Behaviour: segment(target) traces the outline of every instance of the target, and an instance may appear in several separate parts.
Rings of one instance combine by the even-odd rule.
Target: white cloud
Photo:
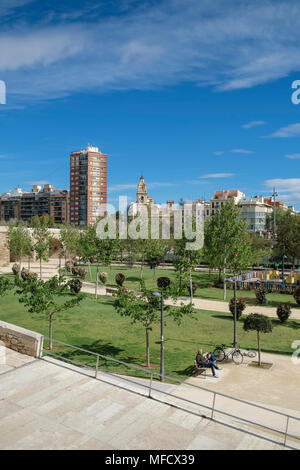
[[[300,136],[300,123],[296,123],[283,127],[282,127],[273,133],[264,137],[271,138],[283,138],[296,137]]]
[[[289,154],[285,155],[286,158],[291,159],[300,159],[300,153],[295,153],[297,154]]]
[[[271,189],[276,188],[276,190],[279,194],[279,199],[291,204],[295,204],[300,202],[300,178],[295,178],[281,179],[276,179],[265,180],[265,186]]]
[[[234,174],[230,173],[216,173],[212,174],[206,174],[199,177],[200,178],[206,179],[207,178],[229,178],[234,176]]]
[[[137,190],[138,182],[134,183],[132,183],[126,184],[127,183],[113,185],[108,187],[108,193],[113,193],[128,190]],[[147,190],[152,188],[169,187],[176,185],[174,183],[164,182],[146,182]]]
[[[223,151],[216,151],[212,153],[217,156],[224,154],[223,153],[225,152]]]
[[[250,150],[244,149],[233,149],[231,150],[230,151],[230,152],[244,154],[252,154],[256,152]]]
[[[33,181],[28,181],[24,184],[33,185],[38,185],[42,186],[48,184],[52,184],[47,180],[35,180]]]
[[[264,121],[252,121],[243,125],[241,126],[246,129],[247,129],[255,127],[266,124],[266,122]]]
[[[70,15],[56,25],[26,25],[25,19],[8,32],[4,30],[0,36],[0,77],[7,82],[9,101],[17,94],[18,99],[52,99],[79,91],[98,91],[132,89],[146,89],[189,82],[202,86],[212,86],[220,90],[226,90],[251,87],[284,77],[293,72],[300,71],[300,30],[298,26],[300,7],[298,0],[279,1],[259,0],[244,2],[216,0],[212,2],[208,0],[166,0],[155,3],[137,3],[127,10],[86,23],[81,19],[73,23]],[[12,3],[26,3],[21,0]]]

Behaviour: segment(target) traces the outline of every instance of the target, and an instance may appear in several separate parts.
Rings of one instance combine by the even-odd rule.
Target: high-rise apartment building
[[[68,191],[54,189],[52,185],[46,184],[43,189],[40,186],[34,185],[31,192],[23,192],[20,188],[16,188],[13,192],[2,194],[0,198],[0,220],[8,221],[12,219],[22,220],[26,222],[35,216],[41,216],[44,214],[48,214],[53,217],[55,224],[65,224],[68,219]]]
[[[85,150],[72,152],[70,158],[70,209],[69,213],[70,223],[82,226],[90,225],[96,222],[100,215],[104,215],[106,211],[107,197],[107,154],[102,154],[98,147],[87,146]]]

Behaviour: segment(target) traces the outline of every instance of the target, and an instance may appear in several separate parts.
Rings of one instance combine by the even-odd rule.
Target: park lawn
[[[193,273],[193,281],[197,283],[199,287],[196,291],[195,298],[199,298],[223,301],[223,289],[212,287],[213,281],[218,279],[218,274],[215,272],[210,274],[207,272],[197,271]],[[124,284],[129,290],[139,291],[140,268],[135,268],[120,266],[105,267],[101,266],[98,271],[105,271],[108,276],[107,286],[116,287],[115,277],[117,273],[121,273],[125,275],[126,279]],[[175,271],[170,269],[156,269],[154,279],[154,271],[146,267],[142,270],[147,289],[157,290],[156,278],[168,276],[172,282],[177,282]],[[290,303],[293,308],[300,308],[297,304],[293,296],[288,294],[272,293],[267,294],[268,306],[275,307],[282,303]],[[237,297],[247,298],[249,304],[256,305],[255,291],[237,290]],[[95,282],[96,276],[96,267],[91,265],[92,279],[87,272],[86,282]],[[227,303],[234,296],[233,289],[227,289]],[[188,289],[184,295],[189,296]]]
[[[144,364],[146,358],[145,343],[145,329],[138,324],[131,324],[130,319],[119,316],[115,311],[113,305],[114,298],[101,296],[97,302],[91,296],[87,296],[83,302],[68,312],[59,314],[54,318],[53,337],[58,340],[104,355],[126,362],[138,365]],[[198,310],[193,318],[185,318],[180,327],[169,318],[166,319],[165,334],[165,374],[185,380],[193,371],[193,362],[198,348],[202,347],[204,351],[212,351],[217,344],[225,343],[228,347],[232,344],[233,328],[233,323],[231,314]],[[12,293],[0,299],[0,319],[43,334],[48,337],[48,320],[44,315],[30,314]],[[291,320],[284,325],[280,324],[278,320],[273,319],[273,332],[262,336],[262,349],[267,352],[290,355],[293,351],[291,347],[292,342],[299,339],[300,327],[300,322]],[[67,358],[95,366],[95,357],[66,347],[60,346],[55,343],[55,352],[63,355]],[[150,336],[150,350],[151,362],[158,365],[155,371],[159,372],[160,352],[160,324],[156,323]],[[238,323],[238,340],[242,348],[256,349],[256,332],[243,332],[243,323],[241,319]],[[144,376],[124,366],[117,365],[109,361],[100,360],[100,368],[124,374]]]

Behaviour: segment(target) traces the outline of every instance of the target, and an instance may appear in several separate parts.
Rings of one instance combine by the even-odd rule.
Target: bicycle
[[[240,349],[240,345],[238,345],[238,348],[232,348],[227,353],[225,349],[226,347],[225,343],[220,346],[217,346],[214,352],[214,356],[216,357],[216,362],[221,362],[228,359],[230,355],[234,363],[238,365],[242,364],[244,356],[241,351]]]

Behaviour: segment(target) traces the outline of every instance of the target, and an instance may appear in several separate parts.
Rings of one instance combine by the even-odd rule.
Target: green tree
[[[122,316],[129,317],[133,324],[138,322],[145,328],[146,338],[146,347],[147,367],[150,367],[150,343],[149,336],[152,329],[152,325],[160,321],[161,302],[160,298],[154,297],[152,291],[147,289],[146,288],[144,280],[141,280],[141,292],[138,296],[133,293],[121,288],[118,289],[118,293],[114,303],[115,310]],[[165,314],[165,318],[170,317],[180,325],[184,316],[193,314],[193,307],[190,305],[182,305],[179,307],[169,305],[164,307]],[[165,300],[172,295],[174,301],[175,299],[171,289],[165,288],[158,289],[163,292]]]
[[[33,230],[33,236],[34,242],[33,246],[36,254],[36,259],[39,260],[40,266],[40,279],[42,279],[42,261],[49,261],[50,250],[52,239],[51,233],[47,227],[43,225],[37,225]]]
[[[62,297],[66,295],[69,287],[69,282],[65,282],[64,277],[55,276],[46,281],[40,279],[30,278],[27,280],[16,280],[17,291],[16,291],[19,296],[19,302],[24,304],[30,313],[45,314],[49,321],[49,335],[50,341],[49,346],[51,350],[53,346],[53,317],[60,312],[69,310],[79,304],[83,300],[84,296],[83,294],[73,294],[71,299],[61,301]]]
[[[14,285],[14,283],[9,279],[3,276],[0,276],[0,297],[2,297],[6,295],[13,289]]]
[[[147,239],[149,240],[144,240],[144,241],[146,245],[146,261],[150,268],[154,270],[153,278],[155,278],[155,271],[156,269],[164,259],[164,248],[163,241],[162,241],[158,239]]]
[[[260,334],[263,333],[271,333],[273,328],[272,323],[268,317],[264,315],[253,313],[254,314],[249,314],[244,321],[244,325],[243,327],[245,331],[256,331],[257,333],[258,351],[258,361],[260,367],[261,365],[261,349]]]
[[[63,250],[65,255],[65,260],[70,259],[72,255],[77,255],[79,250],[79,246],[80,234],[78,228],[73,225],[69,224],[68,224],[64,226],[60,232],[60,238],[63,246]]]
[[[208,261],[211,267],[216,267],[223,271],[224,299],[226,301],[226,270],[231,269],[236,273],[252,264],[253,255],[250,238],[247,232],[247,223],[239,217],[240,211],[233,201],[224,205],[219,212],[218,212],[207,221],[205,227],[204,248],[205,257]]]
[[[290,259],[294,268],[296,259],[300,259],[300,218],[298,215],[294,215],[289,211],[282,213],[277,223],[276,236],[276,240],[274,244],[273,253],[274,258],[281,263],[283,258],[285,256]]]
[[[175,257],[173,263],[179,282],[179,293],[181,293],[184,287],[188,286],[190,294],[190,302],[192,305],[193,299],[193,286],[192,273],[201,260],[202,250],[187,250],[186,247],[188,241],[183,234],[183,238],[175,241]]]
[[[32,228],[39,226],[43,226],[49,228],[54,228],[55,226],[55,221],[54,217],[48,214],[49,213],[45,213],[41,216],[37,216],[37,215],[32,217],[29,222],[29,227],[33,227]]]
[[[10,251],[10,254],[16,258],[19,262],[20,266],[19,276],[21,272],[22,256],[32,257],[32,252],[33,246],[31,237],[28,229],[21,223],[11,224],[10,223],[8,231],[8,240],[7,245]]]

